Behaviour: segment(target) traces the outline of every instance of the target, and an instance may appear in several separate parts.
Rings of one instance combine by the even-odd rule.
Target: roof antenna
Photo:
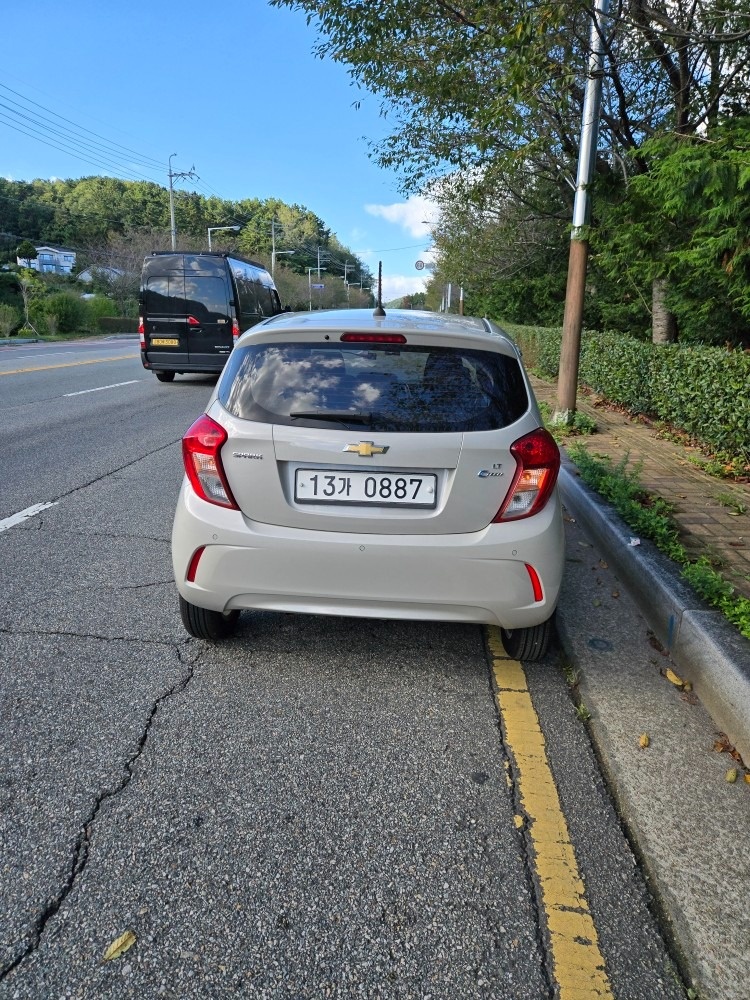
[[[379,262],[378,277],[378,285],[377,304],[372,317],[378,318],[385,317],[386,314],[382,304],[382,261]]]

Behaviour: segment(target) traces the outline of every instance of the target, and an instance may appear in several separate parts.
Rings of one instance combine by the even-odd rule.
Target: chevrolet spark
[[[545,429],[516,345],[490,320],[412,311],[389,311],[384,317],[363,309],[279,315],[254,327],[238,340],[204,412],[183,436],[184,477],[173,526],[172,554],[183,625],[194,637],[215,642],[233,633],[240,611],[256,609],[316,614],[498,625],[510,656],[536,660],[546,653],[563,570],[563,526],[556,484],[560,461],[558,447]]]

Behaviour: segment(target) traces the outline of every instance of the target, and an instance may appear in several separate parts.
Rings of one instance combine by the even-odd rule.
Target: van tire
[[[173,381],[175,377],[175,373],[167,371],[156,371],[155,374],[157,379],[161,382],[167,383]]]
[[[182,622],[189,634],[196,638],[211,642],[219,642],[231,636],[236,630],[240,612],[236,610],[224,613],[206,609],[193,605],[180,596],[179,603]]]
[[[545,621],[535,626],[509,630],[501,628],[501,636],[504,648],[511,658],[531,662],[539,661],[546,655],[554,629],[554,615]]]

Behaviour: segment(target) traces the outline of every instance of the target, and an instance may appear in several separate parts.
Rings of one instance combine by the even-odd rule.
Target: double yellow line
[[[542,906],[548,928],[554,980],[559,989],[560,1000],[611,1000],[613,996],[598,943],[598,937],[576,861],[574,850],[546,753],[545,742],[530,694],[522,664],[506,656],[497,628],[488,628],[488,643],[491,654],[495,694],[507,745],[511,752],[515,766],[514,773],[522,815],[516,815],[516,825],[527,832],[533,848],[533,862],[541,890]]]

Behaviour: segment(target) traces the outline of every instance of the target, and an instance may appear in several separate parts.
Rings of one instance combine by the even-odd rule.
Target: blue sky
[[[378,259],[383,261],[385,300],[425,288],[415,264],[430,244],[426,221],[435,212],[428,202],[401,195],[396,175],[379,169],[369,160],[367,139],[376,141],[388,133],[376,97],[355,89],[344,67],[315,57],[312,52],[317,36],[300,12],[268,7],[264,0],[222,0],[218,4],[195,0],[128,0],[119,4],[90,0],[37,0],[32,4],[10,4],[4,10],[0,70],[0,103],[34,101],[36,114],[53,113],[158,163],[145,167],[124,150],[118,158],[123,167],[106,170],[20,133],[7,123],[8,111],[0,107],[0,174],[10,179],[73,178],[106,172],[129,179],[144,177],[166,186],[169,155],[175,172],[194,168],[200,179],[187,187],[228,199],[276,197],[311,209],[376,272]]]

